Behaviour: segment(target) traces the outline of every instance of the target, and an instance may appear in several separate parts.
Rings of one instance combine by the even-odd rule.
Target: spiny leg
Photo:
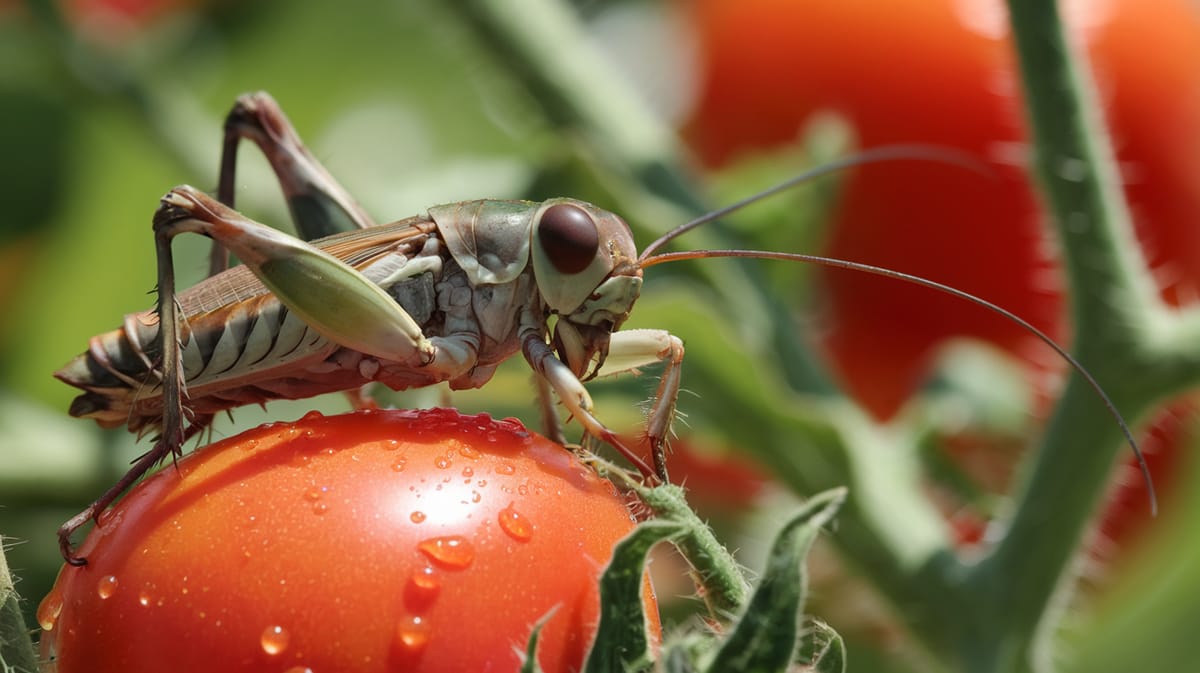
[[[614,333],[611,338],[607,357],[596,376],[604,376],[633,371],[640,367],[660,362],[665,363],[657,390],[647,414],[646,434],[649,441],[656,474],[665,481],[667,472],[666,459],[666,438],[669,433],[676,411],[684,349],[682,341],[664,330],[634,329]]]
[[[543,434],[552,441],[563,446],[567,445],[562,423],[555,407],[552,391],[548,382],[543,376],[535,374],[533,380],[536,392],[536,399],[542,423]]]
[[[98,521],[101,514],[129,488],[151,469],[169,455],[178,452],[178,446],[173,448],[166,440],[166,436],[161,436],[149,451],[134,461],[129,469],[117,482],[83,510],[61,525],[58,531],[60,551],[67,564],[74,566],[86,566],[86,559],[75,555],[71,539],[72,535],[80,528],[93,520]],[[208,414],[196,419],[182,434],[182,444],[209,425],[213,417]]]
[[[480,334],[471,330],[455,330],[441,336],[426,337],[418,323],[386,292],[348,263],[313,245],[249,219],[190,186],[180,186],[165,195],[154,220],[155,230],[168,238],[186,232],[199,233],[225,244],[288,310],[321,336],[343,347],[383,360],[425,369],[431,380],[455,380],[477,366]]]
[[[256,143],[270,164],[289,204],[299,236],[305,240],[312,240],[337,233],[376,226],[374,222],[349,193],[309,151],[276,101],[264,91],[240,96],[226,118],[224,128],[225,135],[217,199],[233,208],[237,149],[241,139],[248,139]]]
[[[275,100],[264,91],[240,96],[226,117],[224,125],[224,138],[217,194],[218,200],[232,209],[235,205],[237,154],[241,139],[249,139],[256,143],[270,164],[285,195],[297,232],[304,241],[346,231],[374,226],[373,220],[304,145],[297,132]],[[369,393],[370,383],[358,390],[345,392],[354,409],[370,409],[378,406]],[[224,270],[228,264],[229,254],[222,244],[214,241],[210,256],[210,276]]]
[[[625,445],[613,431],[602,424],[592,413],[593,403],[585,387],[563,362],[557,358],[537,327],[522,329],[522,352],[534,372],[552,387],[562,403],[583,426],[588,433],[613,447],[640,472],[645,480],[652,483],[657,481],[668,482],[664,463],[661,470],[653,470],[637,452]]]

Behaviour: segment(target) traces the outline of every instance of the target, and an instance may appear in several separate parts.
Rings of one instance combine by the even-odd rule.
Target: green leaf
[[[821,493],[809,500],[802,509],[781,531],[771,550],[764,575],[740,621],[705,670],[714,673],[733,671],[741,673],[770,673],[786,671],[793,660],[797,647],[799,630],[798,623],[806,592],[806,575],[803,562],[821,527],[830,521],[846,498],[846,489],[838,488]]]
[[[684,527],[676,523],[657,520],[651,520],[642,523],[615,547],[612,560],[602,576],[600,586],[601,614],[596,636],[584,667],[585,673],[621,673],[649,668],[651,655],[643,605],[644,569],[646,555],[655,544],[684,534]]]
[[[809,664],[814,673],[845,673],[847,660],[845,646],[843,639],[833,628],[821,621],[813,620],[810,629],[805,635],[805,648],[810,650],[811,654],[808,658]]]

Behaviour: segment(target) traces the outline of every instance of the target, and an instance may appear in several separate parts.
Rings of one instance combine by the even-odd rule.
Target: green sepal
[[[823,622],[814,619],[810,621],[803,638],[801,646],[801,663],[806,664],[813,673],[845,673],[847,659],[845,645],[843,640],[836,630]]]
[[[740,673],[775,673],[786,671],[793,661],[799,639],[799,621],[805,597],[807,576],[804,566],[804,559],[822,527],[831,520],[845,500],[846,488],[837,488],[819,494],[808,501],[801,510],[780,532],[770,551],[765,572],[741,618],[712,660],[703,670],[713,673],[736,671]]]
[[[634,483],[632,487],[641,499],[655,514],[658,519],[676,522],[682,526],[685,532],[675,543],[684,557],[692,567],[702,590],[702,596],[713,617],[728,617],[742,610],[750,595],[749,586],[735,558],[718,540],[710,527],[700,519],[686,501],[684,488],[670,484],[650,488]]]
[[[524,654],[522,665],[520,669],[520,673],[543,673],[542,669],[537,659],[537,648],[540,638],[541,632],[546,623],[551,619],[558,608],[556,606],[550,610],[536,622],[530,634]]]
[[[645,557],[653,546],[662,541],[676,539],[685,532],[684,527],[674,522],[651,520],[640,524],[614,548],[613,556],[600,581],[601,614],[597,632],[584,667],[584,673],[621,673],[649,669],[653,663],[648,636],[643,601]]]
[[[19,596],[15,589],[2,548],[0,543],[0,670],[16,673],[34,673],[39,670],[37,657],[30,636],[30,631],[26,628],[20,607]]]

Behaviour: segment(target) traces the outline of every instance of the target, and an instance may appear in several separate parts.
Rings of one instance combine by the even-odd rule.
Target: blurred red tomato
[[[89,561],[85,567],[64,567],[56,586],[39,609],[39,620],[57,652],[58,673],[237,671],[342,672],[516,671],[533,624],[550,613],[539,643],[539,661],[545,672],[579,670],[600,613],[597,581],[614,545],[634,527],[622,497],[570,453],[512,422],[465,416],[447,409],[418,412],[373,412],[325,418],[315,413],[293,424],[267,425],[197,451],[145,480],[107,513],[79,550]],[[646,611],[657,620],[654,599],[647,588]]]
[[[1017,313],[1056,338],[1069,338],[1054,247],[1043,231],[1044,215],[1025,169],[1028,150],[1017,76],[1001,0],[696,0],[688,5],[700,41],[700,97],[686,132],[702,159],[718,167],[741,153],[794,141],[814,112],[834,111],[851,123],[862,146],[917,142],[960,148],[993,164],[998,176],[991,180],[940,164],[908,162],[869,166],[847,176],[825,254],[918,274],[987,298]],[[1186,0],[1113,0],[1068,4],[1068,24],[1088,52],[1139,238],[1166,300],[1176,305],[1194,300],[1200,286],[1200,76],[1200,8]],[[974,306],[903,284],[854,273],[822,271],[827,296],[829,329],[821,336],[834,370],[848,392],[879,419],[892,417],[921,383],[939,346],[956,337],[979,338],[1032,363],[1036,389],[1042,372],[1063,367],[1026,332]],[[1145,487],[1138,478],[1117,488],[1112,518],[1101,528],[1116,538],[1147,519]],[[1183,439],[1176,430],[1164,435],[1161,420],[1150,438],[1152,467],[1161,488]]]
[[[699,38],[701,93],[687,132],[704,161],[716,167],[742,152],[793,141],[813,112],[827,110],[841,114],[852,124],[863,147],[915,141],[963,149],[995,165],[998,177],[992,180],[952,166],[902,161],[863,168],[848,176],[825,253],[922,275],[991,299],[1059,338],[1065,336],[1063,301],[1053,248],[1042,231],[1044,217],[1024,168],[1027,158],[1019,89],[1001,0],[696,0],[690,6]],[[1200,98],[1200,16],[1187,0],[1083,2],[1068,19],[1089,49],[1140,236],[1171,302],[1194,296],[1200,274]],[[892,416],[920,383],[938,346],[955,336],[982,339],[1020,357],[1057,368],[1046,351],[1019,328],[966,303],[906,285],[859,274],[831,271],[823,273],[829,301],[829,328],[823,342],[846,389],[880,419]]]

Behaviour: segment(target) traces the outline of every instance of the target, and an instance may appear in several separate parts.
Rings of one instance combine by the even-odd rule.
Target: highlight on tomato
[[[266,425],[191,453],[142,482],[106,513],[78,550],[88,565],[63,568],[56,586],[39,607],[44,649],[54,650],[58,673],[235,671],[329,672],[517,671],[534,625],[544,619],[537,645],[539,665],[547,673],[580,669],[595,632],[600,605],[597,582],[617,542],[635,528],[624,498],[564,448],[525,430],[518,421],[463,415],[451,410],[357,412],[328,418],[314,412],[296,422]],[[643,599],[652,638],[659,633],[654,596],[644,580]]]

